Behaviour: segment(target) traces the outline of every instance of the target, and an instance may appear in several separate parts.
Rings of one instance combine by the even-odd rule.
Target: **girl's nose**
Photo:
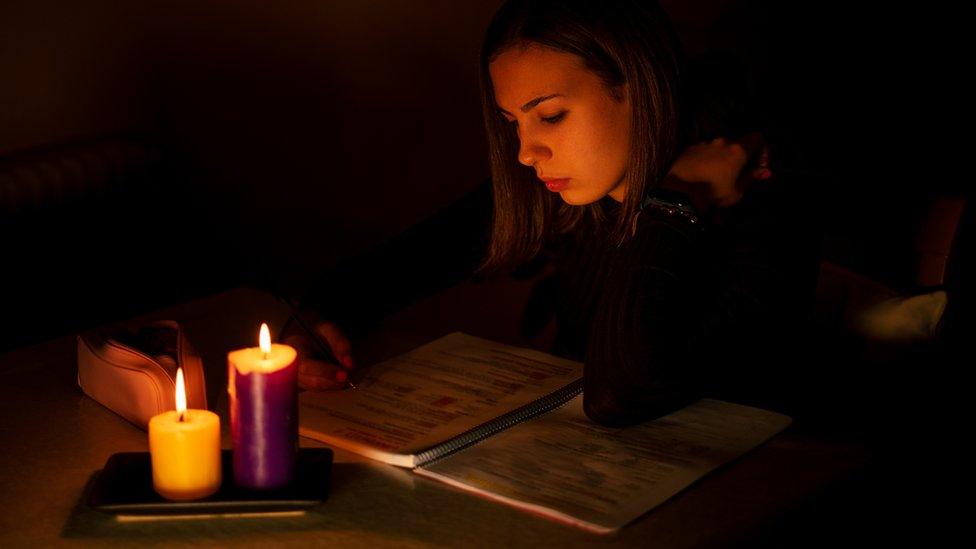
[[[545,146],[540,143],[524,139],[520,139],[520,144],[518,154],[518,161],[524,165],[531,167],[540,161],[548,159],[551,155],[551,151]]]

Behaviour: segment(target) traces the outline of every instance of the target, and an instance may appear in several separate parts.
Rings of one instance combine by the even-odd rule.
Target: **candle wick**
[[[184,420],[185,411],[179,413],[179,422],[184,422],[185,418]]]
[[[268,353],[263,353],[263,359],[266,360],[268,359]]]

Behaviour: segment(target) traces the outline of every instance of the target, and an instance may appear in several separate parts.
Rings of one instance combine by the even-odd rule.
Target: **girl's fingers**
[[[763,136],[760,132],[751,132],[746,134],[739,140],[739,144],[744,148],[747,155],[750,160],[765,153],[768,158],[768,147]]]
[[[337,361],[343,368],[350,369],[354,366],[351,350],[351,344],[349,340],[335,323],[327,322],[319,322],[315,327],[318,337],[326,344]],[[303,333],[295,332],[289,333],[284,337],[283,343],[290,345],[301,351],[304,357],[321,356],[320,347],[311,338]]]
[[[769,166],[769,150],[768,146],[764,146],[757,160],[756,167],[752,170],[752,174],[755,179],[762,180],[768,179],[772,176],[772,172]]]
[[[337,365],[303,357],[300,363],[298,375],[299,386],[306,389],[313,390],[321,390],[338,389],[343,388],[348,375],[344,370]]]
[[[325,322],[317,325],[316,329],[318,333],[327,343],[341,366],[348,369],[353,368],[354,364],[352,356],[351,343],[339,326],[332,322]]]

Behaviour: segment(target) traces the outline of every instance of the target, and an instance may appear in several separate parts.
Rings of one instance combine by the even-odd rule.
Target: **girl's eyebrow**
[[[557,97],[562,97],[562,94],[557,93],[538,97],[529,101],[523,105],[520,109],[523,113],[528,112],[539,104],[547,100]],[[511,116],[511,113],[501,108],[502,107],[497,107],[500,112]]]

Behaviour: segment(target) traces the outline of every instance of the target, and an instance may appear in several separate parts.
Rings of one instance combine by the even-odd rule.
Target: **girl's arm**
[[[303,297],[301,313],[307,324],[329,348],[335,360],[322,358],[301,327],[292,321],[285,327],[280,337],[303,352],[299,382],[302,388],[320,390],[345,387],[347,371],[355,368],[354,352],[349,337],[364,333],[375,323],[394,311],[426,296],[458,283],[471,276],[485,252],[492,205],[490,182],[486,181],[452,204],[422,222],[365,254],[341,264],[319,280],[314,288]]]
[[[352,334],[362,333],[385,316],[422,298],[461,282],[473,274],[486,251],[493,203],[490,182],[486,180],[454,203],[367,253],[342,264],[323,277],[305,299],[303,305],[316,309],[323,317],[336,322]]]

